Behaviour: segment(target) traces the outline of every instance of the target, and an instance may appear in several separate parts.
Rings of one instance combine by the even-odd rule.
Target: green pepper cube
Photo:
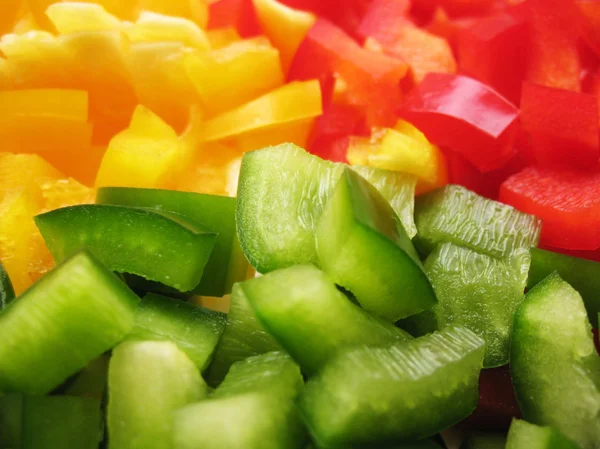
[[[396,341],[406,341],[412,337],[392,324],[369,314],[349,300],[323,272],[311,265],[299,265],[289,268],[275,271],[261,277],[239,284],[263,326],[300,365],[305,373],[313,374],[340,349],[347,346],[365,344],[384,344]]]
[[[194,294],[220,297],[230,293],[234,283],[244,279],[248,268],[248,263],[241,250],[237,236],[235,220],[236,199],[223,196],[155,189],[108,187],[98,190],[96,201],[99,204],[105,204],[144,208],[174,213],[194,222],[217,234],[213,250],[204,269],[203,275],[199,285],[194,290]]]
[[[539,219],[498,202],[484,198],[458,185],[448,185],[425,195],[418,197],[415,206],[415,218],[418,234],[415,241],[422,253],[428,254],[438,245],[447,242],[466,247],[493,257],[504,258],[536,246],[539,241],[541,229],[541,223]]]
[[[436,304],[436,297],[411,241],[390,205],[374,187],[354,171],[346,169],[341,176],[324,210],[316,230],[318,261],[323,270],[339,285],[352,292],[364,309],[393,322],[430,308]]]
[[[555,272],[528,292],[524,301],[515,314],[510,368],[517,399],[525,419],[534,424],[553,427],[580,445],[582,449],[596,449],[600,440],[600,357],[596,351],[586,311],[580,295]]]
[[[465,326],[486,340],[486,350],[483,367],[489,368],[508,364],[514,313],[524,298],[524,292],[530,260],[529,252],[525,251],[511,256],[510,260],[500,260],[447,242],[439,247],[426,259],[425,268],[436,292],[439,303],[434,309],[439,329],[452,324]]]
[[[506,444],[506,449],[581,449],[578,445],[553,428],[545,426],[538,426],[522,420],[514,419],[510,427]]]
[[[478,379],[482,364],[485,342],[467,328],[449,327],[441,331],[405,343],[382,347],[361,346],[339,353],[315,376],[308,381],[299,399],[299,406],[311,434],[320,447],[335,447],[347,445],[365,445],[391,441],[410,441],[429,437],[464,419],[475,409],[478,401]]]
[[[2,334],[0,341],[0,391],[10,391],[36,395],[46,394],[86,366],[89,362],[114,346],[130,332],[135,322],[135,312],[139,299],[120,279],[89,254],[81,252],[66,261],[43,278],[0,313],[0,327]]]
[[[156,212],[128,207],[105,205],[80,205],[55,210],[35,217],[36,222],[54,258],[58,263],[78,250],[85,249],[92,253],[111,270],[122,273],[131,273],[152,281],[156,281],[184,292],[190,291],[196,287],[202,278],[203,271],[214,246],[216,234],[208,231],[198,225],[170,215],[168,217]]]

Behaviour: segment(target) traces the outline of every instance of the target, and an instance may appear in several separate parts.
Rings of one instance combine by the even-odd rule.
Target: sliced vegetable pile
[[[593,340],[600,318],[600,112],[600,2],[593,0],[347,0],[160,0],[65,2],[50,0],[7,0],[0,5],[0,354],[0,449],[402,449],[417,448],[600,449],[600,357]]]

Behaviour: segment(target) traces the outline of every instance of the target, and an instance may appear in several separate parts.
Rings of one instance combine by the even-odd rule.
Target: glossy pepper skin
[[[543,247],[552,247],[571,250],[595,250],[600,248],[600,173],[563,169],[538,168],[531,166],[510,177],[501,185],[499,200],[527,213],[535,215],[542,220],[541,243]]]
[[[598,164],[600,157],[600,145],[598,127],[600,121],[597,100],[593,95],[548,87],[530,83],[524,83],[521,104],[521,122],[523,131],[529,134],[536,165],[553,165],[562,166],[569,165],[584,168],[592,168]]]
[[[466,76],[431,73],[408,95],[400,107],[400,115],[421,130],[433,144],[447,147],[463,156],[480,171],[485,173],[504,166],[515,154],[513,143],[517,128],[518,110],[512,104],[486,85]]]

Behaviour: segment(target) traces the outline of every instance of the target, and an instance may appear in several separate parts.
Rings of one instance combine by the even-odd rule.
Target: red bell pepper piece
[[[456,63],[450,45],[446,40],[415,26],[407,16],[409,5],[408,0],[375,0],[367,12],[359,28],[359,33],[364,37],[374,39],[384,52],[407,62],[410,66],[414,75],[415,81],[420,82],[430,72],[444,73],[456,73]],[[373,46],[373,42],[368,40],[367,45]]]
[[[429,15],[438,7],[443,7],[451,16],[472,15],[478,15],[489,11],[496,7],[497,0],[420,0],[412,0],[413,4],[413,13],[419,16],[424,17]]]
[[[353,135],[368,134],[368,130],[364,125],[364,112],[359,108],[349,105],[331,103],[324,108],[324,113],[315,120],[312,132],[309,138],[308,151],[321,157],[321,158],[338,162],[347,162],[346,155],[349,143],[348,136]]]
[[[515,104],[519,104],[521,91],[521,86],[524,79],[529,53],[530,24],[525,16],[504,12],[493,16],[479,20],[471,27],[459,32],[457,49],[459,63],[461,71],[489,85]]]
[[[576,0],[575,3],[581,15],[581,25],[579,29],[582,33],[583,37],[593,50],[595,51],[596,55],[600,56],[600,1],[596,0]]]
[[[347,85],[346,97],[349,103],[364,108],[368,126],[392,126],[395,121],[395,110],[400,101],[401,95],[400,83],[407,73],[408,67],[404,62],[379,53],[370,51],[361,47],[341,29],[325,19],[318,19],[300,46],[290,67],[289,77],[293,80],[305,80],[318,78],[321,82],[323,90],[327,91],[327,82],[335,72]]]
[[[531,166],[509,178],[501,185],[499,200],[522,211],[538,216],[543,222],[541,238],[541,245],[572,250],[595,250],[600,248],[600,172],[584,172],[571,169],[541,168]]]
[[[531,82],[542,85],[576,91],[580,91],[581,87],[580,83],[581,63],[578,50],[578,34],[574,31],[577,26],[577,17],[571,0],[530,0],[524,5],[529,12],[532,25],[531,50],[526,79]]]
[[[564,164],[569,164],[583,168],[593,168],[598,164],[600,157],[600,147],[598,126],[600,121],[597,100],[593,95],[552,88],[529,83],[524,83],[521,107],[521,122],[523,130],[531,136],[532,149],[537,164],[541,165]]]
[[[217,0],[209,4],[209,17],[208,28],[211,29],[231,27],[235,27],[242,37],[249,37],[261,34],[261,29],[254,8],[252,0]]]
[[[457,51],[459,33],[463,30],[471,27],[477,23],[481,18],[477,16],[473,16],[456,18],[451,18],[445,10],[441,7],[437,7],[428,22],[423,29],[430,33],[443,38],[447,40],[455,52]]]
[[[461,75],[429,74],[417,88],[410,92],[400,110],[400,115],[423,132],[432,143],[448,148],[461,154],[481,172],[488,172],[504,166],[515,154],[513,143],[518,126],[518,110],[509,102],[489,87],[471,78]]]

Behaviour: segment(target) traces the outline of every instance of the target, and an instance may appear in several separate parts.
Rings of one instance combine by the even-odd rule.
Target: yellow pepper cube
[[[294,9],[283,4],[276,0],[253,0],[254,5],[260,25],[263,31],[273,44],[280,51],[283,70],[286,74],[301,43],[316,20],[315,15],[308,12]]]
[[[208,52],[193,52],[186,56],[186,66],[187,72],[201,99],[206,112],[212,116],[228,111],[258,97],[263,94],[283,84],[284,80],[279,57],[279,52],[271,46],[267,39],[263,37],[236,42],[226,47]]]
[[[243,40],[235,28],[229,27],[224,28],[220,28],[209,30],[205,33],[209,42],[210,48],[214,50],[226,47],[235,42]]]
[[[202,28],[205,29],[208,22],[208,0],[138,0],[138,10],[143,11],[151,11],[169,16],[186,18],[192,20]],[[128,3],[124,0],[120,0],[124,3]]]
[[[0,118],[4,119],[16,116],[33,116],[59,118],[88,122],[88,93],[82,90],[60,89],[24,89],[22,90],[14,90],[0,91]]]
[[[163,187],[171,180],[172,174],[181,167],[182,160],[186,155],[186,148],[180,140],[174,130],[150,110],[140,105],[135,111],[129,128],[114,137],[111,141],[102,161],[96,180],[96,187],[111,186],[156,188]]]
[[[206,142],[215,141],[235,137],[250,132],[272,128],[295,122],[299,122],[322,115],[322,104],[320,86],[317,80],[310,81],[290,83],[240,107],[213,118],[205,122],[201,130],[201,139]]]
[[[106,31],[118,30],[122,28],[122,23],[118,18],[111,14],[101,5],[93,3],[82,3],[67,2],[63,3],[56,3],[49,6],[46,11],[46,14],[56,29],[61,34],[66,34],[83,32]]]
[[[303,120],[297,121],[246,133],[234,139],[235,144],[241,153],[255,150],[284,143],[292,143],[304,149],[307,145],[310,134],[314,124],[315,118],[310,118]]]
[[[23,0],[3,0],[0,4],[0,35],[9,32],[13,27],[18,17],[19,12],[22,6]]]
[[[128,25],[124,30],[131,42],[177,42],[187,47],[208,50],[210,46],[205,33],[197,24],[188,19],[168,16],[151,12],[142,12],[135,24]]]

